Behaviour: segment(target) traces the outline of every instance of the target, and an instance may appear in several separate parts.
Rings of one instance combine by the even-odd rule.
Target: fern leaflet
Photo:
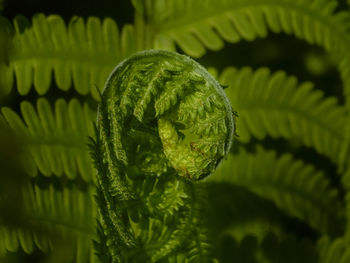
[[[175,42],[188,54],[195,57],[200,57],[205,53],[207,48],[213,50],[218,50],[222,48],[225,40],[231,42],[237,42],[243,40],[252,41],[259,37],[266,37],[269,29],[275,33],[283,32],[304,40],[311,44],[316,44],[323,47],[334,55],[344,83],[346,96],[350,98],[350,57],[348,50],[350,39],[348,32],[349,24],[349,12],[335,12],[337,1],[313,0],[301,0],[297,1],[291,0],[242,0],[232,1],[228,0],[210,1],[195,0],[185,1],[171,0],[167,1],[151,0],[133,1],[138,12],[143,13],[155,34],[154,47],[161,49],[175,50]]]
[[[21,248],[27,253],[32,253],[35,247],[46,253],[50,252],[55,254],[55,242],[61,239],[67,242],[67,247],[70,251],[72,256],[76,262],[97,262],[92,246],[92,238],[95,238],[95,230],[96,208],[92,196],[92,188],[87,192],[82,192],[75,188],[71,189],[65,188],[62,190],[55,189],[52,185],[47,189],[42,189],[36,186],[27,185],[23,190],[24,204],[24,218],[28,224],[21,226],[1,226],[0,231],[0,255],[4,255],[8,251],[14,252]]]
[[[259,139],[263,139],[268,135],[274,138],[281,137],[288,139],[297,139],[305,145],[314,148],[320,153],[327,156],[336,163],[343,161],[341,157],[341,150],[345,136],[344,123],[346,120],[346,109],[338,105],[336,98],[323,98],[323,92],[313,89],[313,84],[306,82],[298,85],[296,77],[288,77],[283,71],[279,71],[272,74],[267,68],[261,68],[253,72],[251,68],[244,68],[240,70],[233,68],[226,68],[220,77],[220,82],[224,85],[230,86],[225,91],[230,100],[231,104],[235,106],[239,114],[237,129],[241,142],[249,142],[253,136]]]
[[[230,259],[235,258],[235,262],[240,263],[253,262],[290,263],[294,262],[303,263],[318,263],[318,257],[316,250],[309,239],[299,239],[293,236],[285,236],[281,237],[272,233],[268,233],[260,239],[253,235],[248,235],[240,240],[236,240],[235,237],[230,235],[232,233],[226,233],[222,240],[220,258],[220,262],[229,262]]]
[[[99,98],[97,88],[102,89],[106,79],[116,63],[120,62],[123,58],[142,48],[142,39],[138,39],[141,29],[140,22],[137,26],[127,25],[119,32],[117,24],[111,18],[107,18],[102,21],[95,17],[89,17],[85,24],[83,18],[73,16],[67,28],[61,16],[53,15],[46,17],[42,14],[33,16],[32,25],[22,17],[18,17],[14,20],[15,34],[13,41],[14,49],[9,58],[10,62],[4,74],[10,74],[14,72],[16,76],[18,92],[23,96],[29,92],[33,84],[39,95],[45,94],[50,86],[53,71],[57,87],[65,91],[74,86],[78,93],[85,95],[91,93],[95,99]],[[29,28],[23,28],[25,24]]]
[[[319,259],[320,257],[320,263],[331,263],[335,262],[342,263],[346,263],[350,261],[350,251],[348,242],[344,239],[342,238],[338,238],[332,241],[328,237],[324,236],[326,237],[321,238],[318,243],[318,249],[320,254]]]
[[[229,155],[228,160],[224,162],[217,172],[210,180],[217,182],[231,183],[236,185],[243,186],[262,197],[271,200],[281,209],[286,212],[291,216],[296,217],[306,222],[321,233],[330,233],[334,232],[333,225],[335,221],[341,219],[342,215],[337,212],[341,205],[337,199],[337,191],[329,186],[329,180],[320,172],[316,172],[314,168],[310,165],[305,165],[302,161],[293,159],[292,156],[287,154],[277,158],[276,153],[272,151],[266,151],[259,147],[255,154],[250,154],[242,150],[239,154],[233,155]]]
[[[24,138],[24,142],[27,153],[24,167],[28,174],[32,176],[37,175],[38,171],[46,176],[56,175],[59,176],[65,175],[71,179],[75,178],[79,173],[85,181],[91,181],[94,177],[94,172],[87,149],[88,136],[92,136],[94,133],[92,122],[95,118],[95,114],[86,103],[83,107],[75,98],[68,103],[62,99],[58,99],[55,103],[54,113],[47,99],[41,98],[37,100],[37,110],[28,102],[25,101],[21,103],[21,109],[23,120],[10,108],[3,108],[2,113],[11,128],[18,134],[19,138]]]

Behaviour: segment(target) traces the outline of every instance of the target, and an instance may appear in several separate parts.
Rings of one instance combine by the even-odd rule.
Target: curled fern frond
[[[299,160],[295,160],[290,154],[286,154],[278,158],[274,151],[266,151],[259,147],[255,154],[250,154],[242,150],[237,155],[230,154],[227,161],[223,163],[216,173],[211,179],[216,182],[222,182],[229,183],[245,187],[256,194],[273,202],[290,216],[295,217],[306,222],[312,227],[321,233],[331,233],[338,230],[339,225],[334,228],[334,222],[341,220],[342,216],[338,211],[341,205],[337,198],[337,190],[330,187],[330,183],[323,173],[316,171],[314,167],[306,164]]]
[[[209,245],[204,233],[198,231],[198,225],[201,221],[201,211],[197,206],[201,201],[199,190],[193,183],[210,175],[229,151],[234,130],[234,125],[231,106],[220,85],[206,70],[188,57],[171,52],[153,50],[137,53],[117,66],[111,74],[103,92],[98,112],[98,122],[96,139],[92,144],[92,153],[98,173],[97,201],[100,209],[100,248],[105,247],[101,242],[106,242],[109,255],[113,262],[136,262],[141,259],[145,262],[159,262],[166,259],[172,260],[182,253],[191,262],[207,262],[211,261]],[[196,236],[194,241],[188,237]]]
[[[313,148],[318,152],[328,157],[336,163],[345,161],[341,159],[341,151],[345,137],[344,123],[346,123],[346,108],[339,105],[334,97],[324,98],[322,91],[314,89],[312,83],[308,82],[298,84],[297,79],[292,76],[288,76],[282,71],[271,73],[269,69],[265,68],[260,68],[255,71],[247,67],[239,70],[229,67],[224,70],[220,77],[220,82],[224,85],[230,86],[225,91],[231,102],[239,113],[237,133],[240,135],[240,141],[244,142],[249,142],[253,136],[261,140],[267,136],[275,138],[282,137],[288,139],[296,139],[305,145]]]
[[[68,244],[66,248],[70,251],[69,256],[77,262],[96,262],[92,245],[92,238],[95,238],[95,229],[96,209],[92,194],[92,189],[87,192],[82,192],[75,188],[71,189],[65,188],[62,190],[55,189],[52,185],[47,189],[42,189],[36,186],[27,185],[23,190],[24,204],[24,219],[27,223],[22,226],[10,226],[2,225],[0,229],[0,255],[4,255],[7,251],[14,252],[22,248],[24,252],[30,254],[36,248],[46,253],[55,253],[55,244],[59,246],[59,240]]]
[[[95,99],[99,99],[96,87],[102,89],[106,79],[116,63],[140,48],[137,39],[137,29],[131,25],[125,25],[120,33],[116,23],[113,19],[107,18],[102,21],[95,17],[89,17],[86,22],[80,17],[73,17],[67,27],[61,17],[57,15],[51,15],[46,17],[42,14],[33,16],[32,25],[22,17],[18,17],[14,20],[15,34],[13,41],[14,48],[9,59],[10,63],[7,69],[7,74],[15,73],[18,92],[22,95],[27,94],[33,85],[40,96],[48,92],[54,72],[55,82],[59,88],[65,91],[73,86],[79,94],[85,95],[91,93]],[[27,24],[28,28],[23,28],[22,24]]]
[[[123,139],[124,134],[123,127],[130,129],[129,136],[131,142],[133,132],[135,137],[149,137],[149,140],[158,140],[164,149],[158,154],[161,161],[166,157],[178,174],[189,179],[198,180],[210,174],[230,149],[234,127],[231,107],[219,83],[203,68],[187,57],[168,52],[154,51],[140,53],[120,64],[112,73],[107,81],[104,91],[98,117],[100,127],[101,138],[111,144],[106,151],[114,152],[121,165],[131,165],[136,157],[129,154],[127,150],[141,152],[141,149],[124,149],[135,145],[129,146]],[[155,166],[152,174],[158,175],[169,170],[165,167],[158,171]],[[152,162],[155,156],[142,156],[146,162]],[[153,137],[158,128],[160,140]],[[107,140],[109,134],[115,136],[112,141]],[[144,132],[147,124],[151,132]],[[109,104],[114,100],[113,107]],[[179,157],[183,154],[187,158]],[[190,138],[186,138],[188,133]]]
[[[94,171],[90,159],[87,146],[88,136],[93,136],[94,132],[92,122],[95,118],[95,112],[91,110],[87,104],[81,105],[75,98],[68,103],[62,99],[58,99],[53,110],[48,101],[41,97],[37,102],[37,109],[34,108],[31,103],[25,101],[21,103],[21,108],[22,118],[9,108],[2,108],[2,114],[13,131],[18,134],[19,138],[23,138],[27,154],[24,161],[24,168],[29,175],[34,176],[39,172],[46,176],[54,175],[59,176],[65,175],[71,179],[75,178],[78,174],[86,181],[91,181],[94,177]]]

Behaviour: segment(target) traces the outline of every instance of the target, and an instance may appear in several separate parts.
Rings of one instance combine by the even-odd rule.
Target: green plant
[[[345,3],[325,0],[205,0],[180,1],[176,0],[133,0],[136,22],[121,27],[111,18],[72,18],[67,26],[61,16],[36,14],[30,23],[22,16],[16,16],[12,25],[3,17],[0,21],[0,93],[3,105],[0,116],[2,181],[0,197],[0,253],[3,261],[97,262],[350,262],[349,246],[350,222],[349,175],[350,118],[349,113],[350,94],[349,11]],[[188,58],[162,51],[140,53],[119,65],[109,78],[104,93],[100,94],[111,71],[123,60],[140,51],[155,49],[181,52],[191,56],[210,67],[205,56],[220,55],[225,42],[234,43],[229,48],[235,50],[241,42],[247,46],[262,39],[270,39],[283,34],[309,44],[310,52],[302,55],[306,67],[295,72],[311,71],[315,85],[301,74],[298,78],[272,67],[227,67],[222,63],[208,69],[220,85],[198,65]],[[229,137],[233,135],[232,123],[234,118],[238,135],[227,157],[212,175],[198,182],[194,180],[210,174],[229,149]],[[225,94],[240,117],[235,118],[229,104],[218,100],[223,95],[210,96],[209,91]],[[323,90],[328,68],[334,70],[328,84],[332,88]],[[189,162],[191,153],[200,159],[199,164]],[[89,142],[98,176],[89,155]],[[216,132],[211,145],[205,145]],[[191,129],[197,129],[197,135],[191,135]],[[10,102],[15,97],[19,104]],[[323,48],[324,54],[316,46]]]
[[[97,119],[98,123],[96,139],[92,144],[92,154],[98,172],[97,201],[100,213],[100,241],[97,251],[102,262],[176,261],[179,256],[201,262],[211,261],[208,252],[208,242],[202,232],[206,232],[201,218],[202,214],[197,210],[198,190],[193,183],[185,180],[195,181],[200,180],[212,173],[229,151],[234,131],[233,114],[230,104],[219,83],[201,66],[188,58],[174,53],[155,50],[138,53],[120,64],[109,77],[102,95]]]

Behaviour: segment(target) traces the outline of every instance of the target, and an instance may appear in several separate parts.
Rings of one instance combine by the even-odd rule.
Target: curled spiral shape
[[[218,82],[201,66],[189,58],[172,52],[154,50],[138,53],[119,64],[111,74],[102,93],[98,113],[96,139],[92,144],[92,154],[98,174],[96,198],[100,214],[98,230],[99,238],[96,249],[102,262],[157,262],[164,259],[176,258],[176,253],[182,253],[184,257],[192,258],[194,254],[202,255],[198,262],[209,262],[210,249],[204,231],[200,202],[205,194],[200,185],[191,183],[211,174],[229,151],[234,131],[233,113],[230,104]]]
[[[102,95],[102,103],[100,107],[98,120],[103,122],[104,133],[113,142],[110,148],[113,158],[123,166],[133,167],[143,174],[160,175],[164,173],[175,172],[179,175],[192,180],[200,180],[211,174],[229,151],[234,131],[234,122],[231,106],[220,84],[200,65],[188,57],[173,52],[154,50],[137,53],[118,65],[109,77]]]

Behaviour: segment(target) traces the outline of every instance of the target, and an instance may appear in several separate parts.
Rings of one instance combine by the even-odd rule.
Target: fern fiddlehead
[[[200,185],[193,183],[211,174],[229,151],[234,131],[234,118],[230,104],[218,82],[201,66],[189,58],[172,52],[151,50],[138,53],[118,65],[111,74],[106,83],[98,110],[96,138],[92,145],[93,156],[98,173],[97,201],[100,211],[100,243],[96,246],[102,262],[134,262],[141,259],[145,262],[171,262],[179,257],[191,258],[193,262],[206,262],[210,260],[208,244],[204,232],[199,233],[200,215],[200,207],[198,203],[202,202],[204,192]],[[197,238],[185,238],[193,234]]]

